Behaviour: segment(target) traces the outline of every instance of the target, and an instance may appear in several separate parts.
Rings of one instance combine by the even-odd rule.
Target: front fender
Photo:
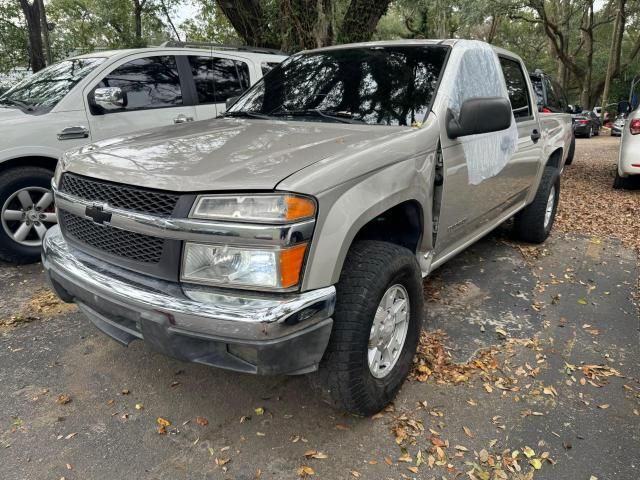
[[[422,206],[424,231],[422,243],[416,253],[421,264],[423,259],[422,252],[430,249],[431,235],[431,214],[432,178],[434,169],[435,151],[425,157],[407,160],[392,164],[337,186],[319,196],[319,217],[305,269],[302,291],[319,288],[337,283],[348,251],[356,235],[364,225],[387,210],[405,201],[415,200]]]

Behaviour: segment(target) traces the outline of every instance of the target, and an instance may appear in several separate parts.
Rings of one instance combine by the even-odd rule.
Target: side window
[[[189,56],[188,59],[191,67],[199,102],[200,104],[215,103],[223,103],[229,98],[241,95],[250,86],[249,73],[249,69],[246,63],[229,59],[198,56]]]
[[[554,112],[560,112],[562,109],[559,98],[554,87],[553,86],[551,81],[547,78],[545,78],[545,82],[547,91],[548,105]]]
[[[189,56],[188,58],[196,88],[199,103],[202,104],[215,103],[215,95],[212,65],[213,59],[209,57]]]
[[[120,87],[126,95],[126,103],[124,108],[111,112],[140,110],[175,106],[182,105],[183,101],[178,71],[174,56],[157,56],[135,59],[118,67],[101,80],[97,87]]]
[[[215,89],[216,103],[223,103],[229,98],[241,95],[249,86],[249,71],[247,63],[221,58],[214,58],[212,66]]]
[[[514,116],[516,120],[525,119],[532,115],[532,111],[527,84],[521,67],[519,62],[501,57],[500,60]]]

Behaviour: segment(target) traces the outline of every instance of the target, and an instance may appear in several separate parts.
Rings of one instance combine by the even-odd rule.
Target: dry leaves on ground
[[[28,322],[40,319],[53,317],[76,310],[76,305],[65,303],[59,299],[55,293],[46,288],[42,288],[36,291],[22,311],[12,316],[8,319],[0,319],[0,325],[9,326],[24,322]]]
[[[621,239],[626,246],[634,248],[640,253],[640,235],[638,231],[638,219],[640,219],[640,190],[614,190],[612,186],[617,162],[619,140],[609,137],[603,137],[577,141],[575,159],[572,165],[566,167],[562,177],[560,202],[555,225],[560,230],[570,233],[583,233],[601,236],[613,236]]]

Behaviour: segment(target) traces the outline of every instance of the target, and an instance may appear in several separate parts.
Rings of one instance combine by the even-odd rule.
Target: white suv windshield
[[[19,108],[27,113],[47,113],[82,79],[105,60],[104,58],[83,58],[63,61],[50,66],[23,80],[6,92],[0,98],[0,105]]]

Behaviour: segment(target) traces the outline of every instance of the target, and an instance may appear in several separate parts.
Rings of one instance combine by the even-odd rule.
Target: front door
[[[512,59],[500,58],[489,48],[480,47],[465,52],[459,62],[460,68],[454,82],[458,82],[451,90],[451,105],[457,110],[465,99],[474,97],[509,96],[514,117],[510,128],[503,131],[452,139],[447,138],[445,120],[441,118],[441,149],[444,183],[442,187],[442,200],[438,218],[438,230],[435,247],[436,257],[442,258],[483,233],[524,201],[537,172],[541,153],[540,142],[536,137],[539,133],[529,87],[519,61]]]
[[[95,88],[108,87],[120,87],[126,96],[125,106],[119,109],[102,112],[93,107],[89,107],[88,115],[91,128],[91,136],[93,141],[124,135],[145,129],[187,122],[195,120],[195,106],[184,104],[183,92],[188,91],[179,73],[175,57],[171,55],[159,55],[157,56],[147,56],[124,60],[98,82],[88,87],[86,98],[90,100]]]

